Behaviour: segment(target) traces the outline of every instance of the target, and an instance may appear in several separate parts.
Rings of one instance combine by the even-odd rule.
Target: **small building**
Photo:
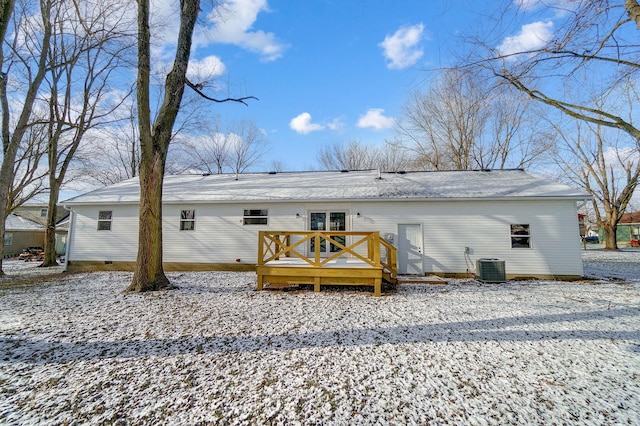
[[[619,245],[627,245],[636,247],[640,245],[640,212],[629,212],[623,214],[621,219],[617,225],[616,240]],[[600,228],[598,230],[600,240],[604,242],[605,236],[604,229]]]
[[[29,247],[43,247],[45,235],[45,227],[34,221],[12,214],[10,214],[5,221],[4,256],[17,256],[25,249]]]
[[[178,175],[165,177],[163,195],[163,241],[165,270],[254,269],[258,259],[258,231],[374,231],[397,248],[397,266],[399,274],[454,276],[473,276],[477,259],[499,259],[505,262],[507,277],[577,278],[583,275],[577,208],[577,202],[591,198],[588,194],[523,170],[415,172],[381,173],[373,171],[256,173],[235,175]],[[132,269],[137,255],[139,200],[139,180],[135,178],[64,201],[63,205],[72,211],[67,248],[67,270]],[[335,247],[328,243],[322,250],[328,256]],[[303,250],[311,251],[315,248],[308,244]]]
[[[48,205],[41,203],[28,203],[22,205],[14,210],[12,214],[36,223],[42,226],[44,230],[47,225],[47,219]],[[60,206],[57,210],[55,222],[56,226],[55,232],[56,236],[56,254],[60,255],[64,254],[68,229],[68,224],[69,212]],[[45,237],[44,232],[39,242],[36,246],[44,247],[45,243],[44,239]]]

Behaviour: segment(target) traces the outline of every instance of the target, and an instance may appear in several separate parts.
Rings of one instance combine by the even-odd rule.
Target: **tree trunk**
[[[149,98],[150,76],[150,53],[149,0],[138,0],[138,74],[136,91],[138,104],[138,121],[141,153],[139,171],[140,187],[139,236],[137,261],[133,278],[127,291],[144,292],[172,288],[163,270],[162,259],[162,189],[166,156],[171,139],[173,126],[180,107],[186,81],[186,73],[190,55],[194,28],[199,11],[199,0],[180,0],[180,26],[175,57],[172,69],[166,78],[164,98],[152,129]]]
[[[605,234],[605,250],[618,250],[617,241],[617,222],[613,223],[606,222],[602,224]]]
[[[59,197],[59,185],[56,179],[50,178],[50,193],[49,197],[46,222],[44,256],[43,263],[39,266],[46,267],[58,266],[56,258],[56,236],[55,232],[57,213],[57,205]]]
[[[139,225],[138,254],[134,275],[132,282],[127,291],[141,292],[146,291],[152,291],[171,288],[171,285],[163,270],[162,259],[162,209],[163,165],[163,160],[160,153],[156,153],[155,157],[152,162],[151,167],[141,167],[140,174],[140,181],[141,189],[140,194]]]

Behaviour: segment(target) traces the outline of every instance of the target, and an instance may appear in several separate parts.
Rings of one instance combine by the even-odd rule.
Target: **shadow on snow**
[[[533,325],[618,319],[640,316],[640,307],[634,306],[629,308],[531,316],[510,317],[462,322],[323,331],[305,333],[244,336],[215,336],[109,341],[81,341],[75,342],[53,341],[6,337],[0,338],[0,364],[26,363],[31,364],[48,364],[109,359],[121,359],[154,356],[172,356],[190,354],[205,354],[274,351],[343,346],[393,345],[441,342],[518,342],[556,340],[619,340],[633,342],[630,351],[640,352],[640,330],[597,330],[575,329],[553,330],[511,329]]]

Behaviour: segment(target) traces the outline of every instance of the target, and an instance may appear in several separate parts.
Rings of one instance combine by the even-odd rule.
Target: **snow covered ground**
[[[221,272],[168,274],[179,290],[142,295],[122,293],[132,276],[128,273],[107,272],[48,277],[34,264],[5,260],[5,271],[14,276],[0,280],[0,424],[15,424],[299,424],[640,424],[640,251],[613,253],[592,250],[584,251],[585,274],[595,279],[581,282],[521,281],[490,285],[462,279],[445,285],[404,285],[382,297],[372,297],[370,292],[347,289],[312,291],[255,291],[255,274]]]

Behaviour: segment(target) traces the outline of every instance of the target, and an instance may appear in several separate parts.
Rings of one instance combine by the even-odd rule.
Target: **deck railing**
[[[375,268],[384,268],[394,279],[397,273],[396,262],[396,248],[381,237],[378,231],[259,231],[258,267],[273,261],[292,257],[300,259],[310,266],[321,267],[338,258],[355,258]],[[324,252],[328,246],[332,250]],[[314,251],[308,250],[310,246]]]

